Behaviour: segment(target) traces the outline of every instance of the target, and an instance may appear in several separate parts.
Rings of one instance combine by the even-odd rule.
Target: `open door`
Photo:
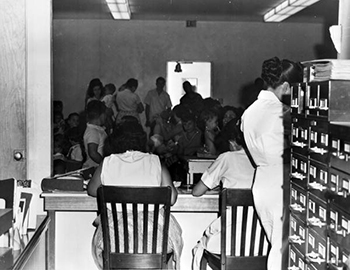
[[[25,160],[26,150],[26,88],[26,51],[25,12],[25,1],[19,1],[5,0],[0,2],[0,32],[5,34],[1,36],[0,44],[0,48],[2,56],[0,63],[0,89],[2,98],[0,100],[0,108],[1,113],[0,122],[1,129],[0,134],[1,151],[0,158],[0,180],[8,178],[26,179],[26,164]]]
[[[182,87],[183,81],[189,81],[194,87],[197,92],[204,98],[211,97],[211,62],[196,62],[174,61],[168,61],[167,64],[167,91],[170,96],[173,106],[179,104],[181,98],[185,93]]]

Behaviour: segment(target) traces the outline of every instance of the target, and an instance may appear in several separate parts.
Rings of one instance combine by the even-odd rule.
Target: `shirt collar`
[[[273,92],[265,90],[261,90],[258,96],[258,99],[263,100],[269,100],[277,102],[282,103]]]
[[[101,130],[103,130],[104,132],[105,128],[104,127],[93,124],[87,123],[87,127],[88,125],[89,127]]]

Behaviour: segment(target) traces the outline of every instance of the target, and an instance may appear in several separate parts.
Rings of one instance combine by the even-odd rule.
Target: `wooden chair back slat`
[[[157,238],[157,233],[158,227],[158,223],[154,223],[153,225],[152,242],[152,253],[155,254],[156,252],[157,242],[156,244]],[[155,205],[154,214],[154,220],[158,220],[159,216],[159,205]]]
[[[143,222],[143,253],[147,253],[148,234],[148,222]],[[148,219],[148,204],[143,204],[143,214],[144,218],[143,219],[144,221]]]
[[[167,253],[167,247],[170,216],[170,207],[171,191],[170,187],[135,187],[101,186],[98,190],[97,202],[102,224],[104,249],[103,254],[103,265],[104,269],[166,269],[167,262],[170,257]],[[109,226],[113,221],[114,230],[115,252],[110,249],[111,238]],[[121,239],[120,241],[121,226],[123,230],[124,244],[124,250],[120,250]],[[159,230],[159,219],[164,216],[162,234]],[[151,232],[148,224],[150,215],[153,215],[153,223]],[[128,221],[132,222],[133,228],[132,232],[128,230]],[[129,245],[129,232],[133,235],[133,240]],[[162,236],[162,247],[156,246]],[[112,217],[112,221],[108,221],[108,211]],[[142,223],[139,219],[139,214],[143,219]],[[143,232],[142,243],[140,233]],[[160,215],[161,207],[163,207],[162,212]],[[150,250],[147,249],[150,244]],[[118,204],[122,206],[115,206]]]
[[[123,224],[124,242],[124,252],[129,253],[129,243],[128,238],[129,240],[128,222],[127,207],[126,203],[122,203],[122,208]]]
[[[113,222],[114,234],[117,235],[119,234],[119,227],[117,214],[116,205],[114,204],[111,205],[112,210]],[[117,238],[115,242],[115,251],[118,252],[119,252],[119,238]]]
[[[232,234],[231,243],[231,247],[230,255],[233,256],[235,255],[236,251],[236,242],[237,238],[236,233],[236,228],[235,226],[231,226],[231,236]],[[237,208],[232,208],[231,211],[232,211],[231,218],[231,224],[236,224],[237,216]],[[226,231],[225,234],[226,236]],[[225,216],[226,218],[226,215]]]
[[[246,235],[247,229],[248,211],[248,207],[246,206],[243,207],[242,220],[242,226],[240,238],[241,238],[241,242],[240,253],[241,255],[245,253],[246,245]]]
[[[256,213],[254,211],[252,223],[251,236],[251,243],[255,243],[256,239],[256,231],[258,224],[258,218]],[[250,248],[249,252],[249,256],[254,256],[254,245],[251,245]],[[260,253],[257,255],[261,255]]]
[[[261,256],[263,255],[264,241],[265,243],[266,236],[264,231],[262,229],[260,233],[259,249],[258,255]]]
[[[134,249],[134,253],[138,253],[138,220],[138,213],[137,204],[133,203],[135,204],[132,204],[133,208],[133,233]]]

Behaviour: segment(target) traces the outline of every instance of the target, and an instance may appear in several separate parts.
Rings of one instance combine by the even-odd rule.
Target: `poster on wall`
[[[169,93],[173,106],[179,104],[180,99],[185,93],[182,87],[183,82],[187,81],[190,82],[196,92],[198,92],[204,99],[211,96],[211,62],[197,62],[175,61],[168,61],[167,64],[167,92]]]

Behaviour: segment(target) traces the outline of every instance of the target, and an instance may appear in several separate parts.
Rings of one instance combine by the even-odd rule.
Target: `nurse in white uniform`
[[[290,155],[285,153],[289,143],[287,131],[290,131],[289,121],[285,121],[290,117],[289,107],[282,102],[283,97],[290,94],[290,84],[302,81],[302,69],[300,65],[287,60],[280,60],[276,57],[273,58],[263,62],[261,78],[265,81],[265,90],[261,90],[256,101],[243,113],[241,126],[248,149],[257,167],[255,179],[253,185],[253,191],[254,203],[259,217],[266,232],[271,248],[268,259],[268,270],[276,270],[287,269],[286,261],[282,261],[282,254],[286,251],[287,243],[284,238],[283,231],[283,225],[288,219],[287,212],[284,212],[283,189],[288,187],[288,167],[285,157]]]

